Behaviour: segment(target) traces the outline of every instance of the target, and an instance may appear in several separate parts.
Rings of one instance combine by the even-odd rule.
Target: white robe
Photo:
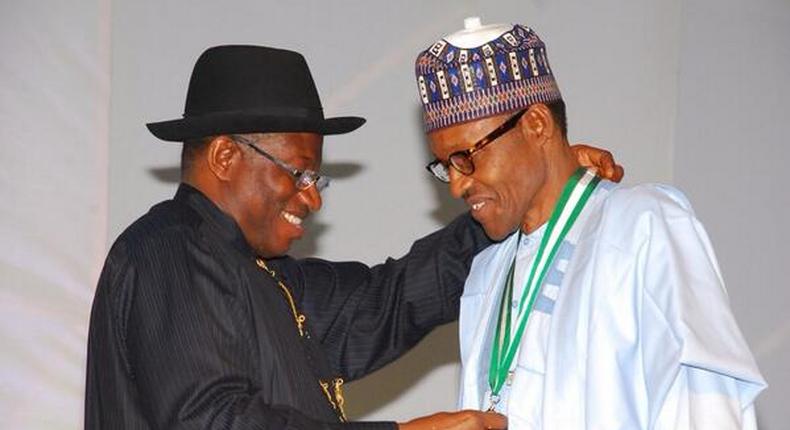
[[[730,311],[729,302],[709,239],[684,196],[672,187],[657,185],[621,187],[602,180],[563,243],[539,295],[513,365],[513,376],[502,392],[498,410],[508,415],[509,429],[756,429],[753,401],[766,385]],[[461,301],[460,334],[462,369],[460,407],[485,410],[489,407],[488,373],[492,338],[504,277],[513,257],[517,234],[488,248],[475,258]],[[542,232],[543,227],[521,241],[514,296],[518,298]]]

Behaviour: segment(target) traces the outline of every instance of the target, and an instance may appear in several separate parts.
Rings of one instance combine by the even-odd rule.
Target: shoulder
[[[120,293],[120,290],[143,289],[155,290],[165,284],[170,288],[189,283],[189,279],[207,271],[196,269],[203,263],[210,262],[216,245],[204,235],[202,227],[205,221],[189,207],[176,201],[169,200],[153,206],[150,210],[127,227],[114,242],[107,256],[99,287]],[[215,271],[223,268],[216,264],[211,264]]]
[[[608,194],[605,198],[603,207],[605,210],[618,211],[623,215],[642,216],[649,214],[654,214],[664,217],[693,215],[691,204],[683,193],[678,189],[668,185],[651,183],[628,186],[614,186],[610,188]]]
[[[667,220],[681,218],[694,218],[694,213],[689,201],[681,191],[671,186],[662,184],[641,184],[630,186],[615,186],[608,190],[607,194],[603,196],[601,204],[601,212],[609,224],[609,227],[618,229],[631,228],[643,223],[650,223],[659,220]]]
[[[667,226],[679,220],[684,222],[696,219],[689,201],[681,191],[671,186],[663,184],[643,184],[628,186],[615,185],[604,181],[598,197],[598,209],[592,217],[588,232],[598,239],[615,246],[629,253],[635,252],[641,245],[665,231]]]
[[[168,200],[153,206],[150,210],[127,227],[119,236],[112,248],[119,246],[132,251],[157,244],[186,242],[195,238],[202,222],[201,218],[188,206],[176,201]]]
[[[202,232],[205,221],[189,206],[180,202],[172,200],[167,200],[154,205],[150,210],[132,223],[121,233],[113,244],[108,254],[108,261],[113,260],[117,262],[123,261],[130,265],[157,266],[173,263],[189,254],[187,250],[191,248],[203,249],[209,246],[209,242]]]

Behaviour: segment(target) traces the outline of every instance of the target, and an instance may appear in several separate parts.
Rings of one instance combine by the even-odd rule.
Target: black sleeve
[[[370,267],[358,262],[337,263],[316,259],[298,260],[296,277],[302,288],[302,305],[308,317],[308,323],[313,335],[319,339],[336,371],[348,380],[357,379],[389,363],[411,348],[436,326],[458,319],[459,299],[474,255],[492,243],[469,214],[464,214],[446,227],[415,242],[408,253],[399,259],[388,259],[385,263]]]
[[[141,249],[132,259],[122,255],[108,262],[100,282],[91,319],[85,425],[86,429],[125,428],[189,429],[328,429],[334,428],[395,429],[395,423],[353,423],[347,424],[318,422],[291,408],[270,405],[261,400],[263,387],[257,386],[261,370],[251,338],[253,333],[243,315],[248,315],[234,285],[244,282],[233,270],[196,250],[191,257],[169,245]]]

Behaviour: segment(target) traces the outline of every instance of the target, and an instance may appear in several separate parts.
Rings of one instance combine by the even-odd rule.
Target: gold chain
[[[279,279],[274,271],[267,266],[262,258],[256,258],[256,264],[273,278],[284,293],[288,301],[299,332],[300,336],[304,338],[304,329],[303,327],[306,320],[306,316],[298,312],[292,295],[289,289]]]
[[[330,383],[319,379],[319,383],[333,409],[337,412],[338,416],[342,422],[347,422],[347,418],[344,409],[345,400],[343,395],[342,386],[345,381],[341,378],[334,378],[332,385],[332,392],[330,392]],[[256,258],[256,265],[268,273],[276,282],[286,297],[289,304],[297,326],[300,336],[304,338],[304,324],[306,320],[306,316],[298,312],[295,302],[291,293],[287,286],[280,280],[275,272],[266,265],[265,261],[261,258]]]
[[[324,392],[328,401],[335,411],[342,422],[348,422],[345,412],[344,407],[345,402],[342,390],[342,386],[345,381],[341,378],[335,378],[332,382],[332,392],[330,392],[330,383],[319,379],[319,383]]]
[[[345,381],[341,378],[334,378],[334,392],[337,405],[337,411],[339,415],[342,422],[347,422],[347,419],[344,408],[345,400],[343,395],[342,386]]]

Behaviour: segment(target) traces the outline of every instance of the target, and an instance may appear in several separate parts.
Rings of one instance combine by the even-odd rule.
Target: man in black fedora
[[[303,220],[321,207],[321,191],[329,181],[319,173],[323,135],[347,133],[361,126],[365,120],[357,117],[325,118],[316,89],[304,58],[296,52],[255,46],[221,46],[206,50],[196,63],[189,86],[183,119],[147,124],[153,134],[166,141],[183,142],[182,181],[174,198],[156,205],[121,234],[110,250],[96,291],[91,318],[88,351],[85,422],[86,429],[162,428],[301,429],[345,427],[394,428],[396,423],[348,423],[343,410],[342,384],[372,372],[403,354],[435,326],[457,319],[458,299],[473,255],[489,244],[482,230],[466,213],[445,228],[415,242],[407,256],[372,267],[356,262],[337,263],[316,259],[298,260],[285,256],[292,242],[304,235]],[[399,425],[404,428],[505,428],[500,415],[464,411],[436,414]]]

